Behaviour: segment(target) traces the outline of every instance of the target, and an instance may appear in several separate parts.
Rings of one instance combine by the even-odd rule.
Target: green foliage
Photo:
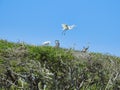
[[[5,40],[0,40],[0,88],[1,90],[5,90],[6,86],[8,86],[4,83],[8,83],[11,86],[7,88],[11,89],[10,88],[14,90],[14,88],[19,90],[19,88],[23,88],[36,90],[40,89],[44,89],[46,85],[46,90],[116,90],[120,89],[120,58],[118,57],[105,54],[97,53],[90,53],[86,52],[86,53],[78,51],[76,56],[76,51],[69,49],[57,48],[50,46],[36,46],[30,45],[23,43],[17,43],[9,42]],[[6,74],[9,70],[10,71],[12,75],[12,79],[11,80],[10,75]],[[18,84],[14,82],[14,80],[15,79],[17,83],[18,80]],[[23,84],[23,87],[20,80],[22,80]],[[3,83],[2,79],[3,80],[5,81]],[[31,79],[28,78],[33,78]]]

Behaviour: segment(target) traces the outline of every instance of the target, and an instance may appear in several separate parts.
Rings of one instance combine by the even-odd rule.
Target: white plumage
[[[76,26],[74,25],[69,26],[66,24],[62,24],[63,31],[64,30],[70,30],[74,28]]]
[[[70,25],[70,26],[66,24],[62,24],[62,26],[63,32],[62,32],[65,36],[65,32],[68,30],[70,30],[74,28],[76,26],[74,25]]]
[[[52,42],[48,41],[46,41],[41,44],[43,45],[48,45]]]

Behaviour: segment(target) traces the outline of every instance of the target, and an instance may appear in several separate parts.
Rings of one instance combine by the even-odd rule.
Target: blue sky
[[[41,45],[42,42],[47,41],[51,41],[53,46],[55,40],[59,40],[61,44],[61,47],[65,47],[69,48],[74,47],[79,50],[84,46],[86,46],[88,42],[90,47],[89,51],[93,52],[97,52],[108,53],[113,55],[120,56],[120,4],[120,0],[0,0],[0,39],[7,39],[8,41],[12,41],[16,42],[20,40],[30,44]],[[69,25],[75,24],[76,26],[73,30],[69,31],[64,35],[61,34],[62,30],[61,23],[65,23]]]

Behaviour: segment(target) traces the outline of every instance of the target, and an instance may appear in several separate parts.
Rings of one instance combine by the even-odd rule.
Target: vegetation
[[[29,45],[25,43],[21,43],[19,42],[17,43],[9,42],[5,40],[0,40],[0,90],[4,90],[8,89],[9,90],[119,90],[120,88],[120,57],[113,56],[105,54],[76,51],[71,49],[66,49],[53,47],[51,46],[37,46]]]

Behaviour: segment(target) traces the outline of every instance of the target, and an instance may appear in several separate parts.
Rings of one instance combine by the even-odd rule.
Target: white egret
[[[65,35],[65,32],[69,30],[72,30],[75,26],[76,25],[72,25],[70,26],[66,24],[62,24],[63,32],[61,33]]]
[[[48,41],[46,41],[41,44],[43,45],[48,45],[52,42]]]

